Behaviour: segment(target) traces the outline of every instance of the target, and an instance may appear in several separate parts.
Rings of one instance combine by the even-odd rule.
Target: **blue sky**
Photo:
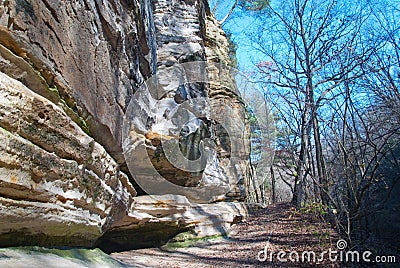
[[[252,46],[251,42],[249,42],[249,35],[251,35],[252,30],[256,27],[257,23],[257,19],[249,17],[244,16],[244,17],[233,18],[224,24],[223,28],[228,30],[232,33],[233,41],[238,45],[236,53],[239,65],[239,68],[242,72],[253,68],[254,64],[264,59],[262,54],[261,56]]]
[[[259,53],[253,48],[251,43],[249,37],[255,29],[258,22],[256,17],[250,16],[246,16],[246,14],[242,13],[239,8],[236,8],[231,17],[224,23],[223,28],[231,32],[233,41],[238,45],[236,53],[239,65],[239,69],[244,72],[249,71],[254,68],[254,64],[262,60],[263,60],[263,56]],[[235,0],[221,0],[215,13],[218,19],[222,19],[226,15],[230,8],[234,4]],[[210,5],[211,9],[212,9],[216,0],[209,0]]]

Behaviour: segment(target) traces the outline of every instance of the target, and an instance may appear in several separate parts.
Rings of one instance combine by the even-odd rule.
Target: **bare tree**
[[[258,63],[256,76],[258,83],[264,84],[278,120],[278,137],[276,157],[271,173],[272,185],[279,179],[283,179],[293,193],[292,202],[298,206],[308,202],[320,202],[329,213],[329,217],[350,241],[363,239],[370,235],[371,219],[375,219],[374,229],[379,229],[377,211],[390,207],[390,214],[399,206],[400,198],[392,196],[400,193],[400,46],[399,1],[374,0],[351,2],[340,0],[291,0],[274,3],[269,12],[269,16],[262,19],[259,28],[249,36],[258,52],[266,59]],[[386,205],[387,200],[395,200],[398,205]],[[274,200],[278,191],[272,190]]]
[[[337,160],[333,160],[331,165],[336,172],[330,175],[335,181],[335,199],[340,213],[338,222],[349,237],[360,239],[370,235],[368,219],[379,210],[387,206],[386,202],[399,180],[400,172],[399,160],[400,156],[398,152],[400,140],[399,87],[400,83],[399,68],[399,34],[400,29],[398,19],[400,11],[394,3],[383,1],[373,1],[369,7],[372,15],[368,21],[367,30],[362,34],[366,37],[374,38],[380,42],[376,43],[372,56],[362,64],[363,76],[348,83],[342,85],[346,91],[346,96],[343,102],[336,103],[336,122],[332,124],[336,139],[332,137],[331,141],[337,141],[336,144],[332,143],[331,148],[340,149],[334,154],[330,155]],[[382,226],[376,226],[372,229],[380,229]]]
[[[270,70],[259,64],[259,73],[261,80],[270,85],[276,106],[286,105],[281,117],[293,116],[286,121],[290,124],[294,121],[298,123],[296,134],[299,144],[297,156],[293,202],[299,206],[305,197],[304,184],[308,177],[314,180],[320,191],[319,198],[324,205],[329,204],[328,185],[328,180],[321,134],[320,121],[322,110],[325,104],[338,96],[343,95],[338,90],[338,86],[347,81],[362,76],[363,71],[360,67],[373,54],[374,46],[366,46],[360,36],[361,28],[365,20],[370,14],[363,10],[362,5],[358,6],[353,4],[350,9],[347,3],[333,0],[324,1],[320,0],[295,0],[291,1],[282,1],[278,6],[271,9],[271,18],[264,21],[254,41],[258,50],[275,66],[276,79],[270,79]]]

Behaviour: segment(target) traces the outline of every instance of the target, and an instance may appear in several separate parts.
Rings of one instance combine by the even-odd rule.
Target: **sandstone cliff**
[[[207,83],[184,84],[177,88],[169,83],[171,73],[168,68],[184,63],[199,61],[228,64],[226,36],[212,17],[206,0],[96,0],[56,1],[12,0],[0,2],[0,177],[0,245],[62,245],[89,246],[113,244],[117,247],[140,247],[162,242],[183,231],[190,231],[197,235],[204,236],[225,233],[232,223],[245,216],[244,206],[236,202],[225,202],[243,199],[243,181],[246,176],[248,145],[244,144],[235,149],[229,148],[226,135],[213,121],[221,121],[227,116],[220,107],[229,106],[233,118],[242,116],[243,104],[234,89],[232,75],[214,67],[206,67]],[[175,192],[162,192],[156,199],[145,196],[136,197],[137,192],[145,194],[134,178],[142,167],[134,154],[134,173],[123,150],[124,122],[130,103],[147,79],[156,75],[164,85],[162,98],[157,99],[163,106],[163,114],[189,97],[206,96],[211,99],[211,105],[220,111],[218,118],[200,120],[195,129],[187,133],[175,130],[174,120],[161,119],[164,127],[160,130],[160,113],[139,105],[141,112],[128,114],[135,118],[133,137],[142,140],[151,163],[160,175],[173,185],[190,186],[225,181],[226,194],[211,201],[225,201],[218,204],[197,204],[188,195],[189,200]],[[197,159],[200,141],[213,131],[218,149],[207,163],[205,171],[197,173],[183,171],[171,164],[161,151],[159,135],[170,136],[182,143],[181,149],[190,160]],[[234,162],[229,158],[234,150],[241,152]],[[147,175],[146,179],[151,181],[152,177]]]

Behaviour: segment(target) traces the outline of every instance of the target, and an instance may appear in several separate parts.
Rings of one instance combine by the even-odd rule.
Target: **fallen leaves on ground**
[[[128,264],[141,267],[271,267],[339,267],[339,263],[330,261],[327,255],[321,261],[317,260],[322,252],[330,249],[337,250],[336,243],[339,238],[335,230],[322,220],[318,218],[315,214],[300,212],[289,204],[279,204],[270,206],[264,209],[254,209],[247,220],[232,227],[229,238],[203,242],[187,248],[167,249],[155,248],[126,251],[112,254],[111,256]],[[312,251],[316,253],[316,261],[312,257],[308,258],[307,253],[302,260],[302,253]],[[278,251],[286,252],[286,256],[278,260]],[[268,243],[267,250],[263,250]]]

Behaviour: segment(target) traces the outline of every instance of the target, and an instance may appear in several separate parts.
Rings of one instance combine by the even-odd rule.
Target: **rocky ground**
[[[279,204],[263,209],[259,209],[252,212],[248,220],[234,226],[229,237],[225,239],[217,239],[201,243],[188,247],[175,248],[171,247],[144,249],[121,252],[110,254],[114,258],[134,266],[145,267],[270,267],[339,267],[339,263],[333,263],[327,258],[321,262],[301,262],[301,255],[303,251],[315,251],[318,257],[323,250],[337,250],[336,243],[339,239],[335,230],[312,213],[299,212],[289,204]],[[299,253],[299,262],[293,262],[286,256],[286,262],[278,262],[276,253],[282,250],[288,253],[295,251]],[[260,254],[268,243],[267,258],[264,262],[264,252]],[[270,261],[270,251],[275,253]],[[296,258],[295,252],[291,257]]]

